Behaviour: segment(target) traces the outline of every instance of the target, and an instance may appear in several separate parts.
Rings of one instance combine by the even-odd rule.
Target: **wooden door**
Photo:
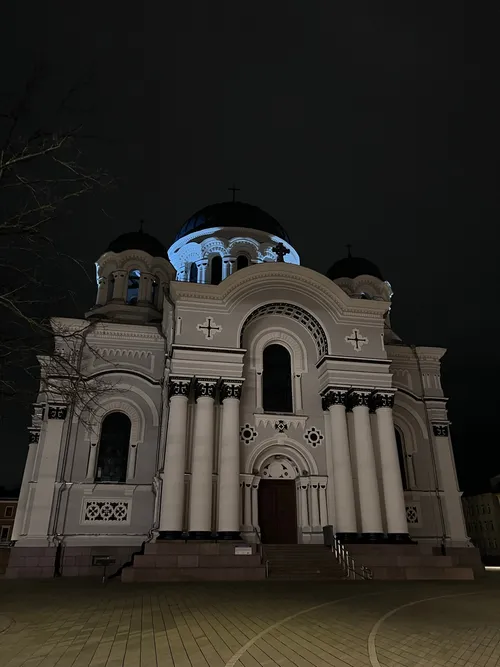
[[[262,542],[266,544],[297,544],[297,527],[295,482],[291,480],[261,480],[259,484],[258,498],[259,520]]]

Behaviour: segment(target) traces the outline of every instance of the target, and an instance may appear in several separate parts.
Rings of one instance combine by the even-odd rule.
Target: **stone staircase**
[[[158,541],[144,545],[144,553],[134,555],[132,564],[121,571],[121,582],[145,582],[218,581],[253,581],[265,579],[265,567],[260,556],[257,552],[257,545],[247,545],[243,542],[181,541]],[[238,546],[252,551],[250,555],[238,555]]]
[[[315,545],[293,544],[289,545],[279,544],[273,545],[267,544],[263,546],[264,558],[268,563],[269,579],[278,580],[341,580],[346,578],[343,568],[329,548],[322,545]]]

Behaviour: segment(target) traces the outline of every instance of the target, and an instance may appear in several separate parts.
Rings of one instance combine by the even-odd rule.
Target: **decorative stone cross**
[[[222,327],[215,324],[215,323],[211,317],[207,317],[203,323],[204,324],[198,324],[196,328],[199,331],[205,331],[205,336],[207,340],[211,340],[215,333],[219,333],[222,329]]]
[[[277,256],[276,262],[284,262],[284,256],[290,253],[289,249],[285,247],[283,243],[279,242],[276,246],[272,248],[272,250]]]
[[[351,336],[346,336],[345,341],[350,343],[356,351],[360,351],[364,344],[368,343],[368,339],[363,337],[359,335],[360,333],[358,329],[353,329]]]
[[[228,190],[232,191],[232,202],[235,203],[236,193],[238,191],[240,191],[240,188],[235,187],[235,185],[233,182],[233,186],[232,188],[228,188]]]

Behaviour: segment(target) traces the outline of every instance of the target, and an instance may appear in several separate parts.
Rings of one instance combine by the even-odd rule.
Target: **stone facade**
[[[388,314],[392,292],[389,283],[368,275],[334,281],[299,264],[299,255],[286,239],[268,232],[238,228],[237,219],[232,227],[194,230],[177,240],[165,256],[153,257],[142,249],[139,232],[136,247],[106,252],[98,261],[98,292],[95,306],[82,320],[54,318],[55,349],[92,382],[108,383],[89,403],[64,400],[43,381],[51,372],[50,358],[42,359],[42,380],[30,432],[30,444],[13,535],[16,542],[10,576],[22,576],[20,562],[29,549],[45,550],[40,557],[48,560],[60,546],[57,568],[64,575],[89,574],[89,554],[113,554],[118,566],[144,543],[183,538],[260,541],[263,522],[268,533],[274,529],[262,501],[274,480],[290,486],[288,518],[297,543],[323,543],[323,526],[330,525],[343,541],[410,541],[455,547],[470,547],[465,528],[440,377],[441,348],[405,347],[391,329]],[[265,403],[270,375],[266,360],[268,346],[281,346],[288,354],[290,405],[288,410],[268,410]],[[116,441],[106,440],[104,422],[113,413],[123,413],[129,421],[126,450],[121,449],[121,478],[112,479],[113,461],[103,454],[105,446],[117,456]],[[215,280],[214,256],[222,259],[221,281]],[[285,250],[273,252],[278,241]]]

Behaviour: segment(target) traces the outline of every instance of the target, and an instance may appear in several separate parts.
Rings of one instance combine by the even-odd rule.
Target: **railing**
[[[260,533],[256,527],[252,527],[256,536],[257,551],[260,556],[262,562],[265,566],[265,577],[268,578],[269,576],[269,560],[265,559],[265,555]]]
[[[354,559],[345,546],[345,545],[340,542],[337,537],[333,536],[333,540],[331,545],[331,549],[340,565],[341,565],[347,578],[356,580],[357,579],[370,580],[373,578],[373,574],[370,569],[364,566],[357,568],[356,567]]]

